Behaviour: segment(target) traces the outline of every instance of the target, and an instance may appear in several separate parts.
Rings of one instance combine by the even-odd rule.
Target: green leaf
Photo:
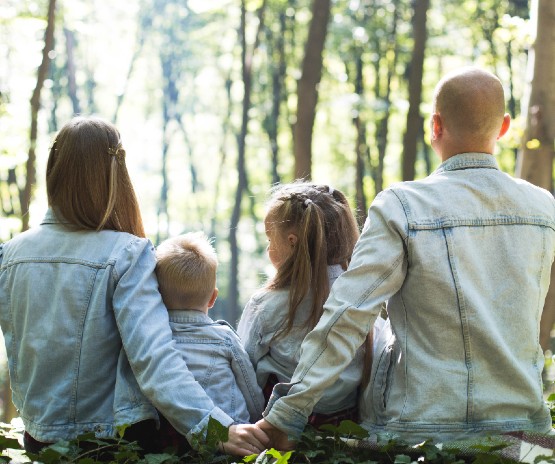
[[[0,435],[0,449],[4,450],[5,449],[9,448],[14,449],[19,449],[21,448],[19,442],[16,438],[5,436],[7,435]]]
[[[395,457],[395,459],[394,463],[397,464],[410,464],[412,461],[411,457],[407,455],[400,454]]]
[[[256,454],[253,454],[246,456],[243,458],[243,462],[246,463],[257,460],[258,455]]]
[[[90,457],[84,457],[86,458],[79,459],[75,462],[78,464],[94,464],[98,462]]]
[[[207,431],[206,436],[206,444],[210,447],[216,447],[220,442],[224,443],[228,440],[229,436],[229,432],[228,428],[224,426],[218,421],[210,416],[208,423]]]
[[[156,464],[171,463],[175,463],[179,462],[178,457],[174,455],[166,453],[160,454],[147,454],[144,458],[145,464]]]

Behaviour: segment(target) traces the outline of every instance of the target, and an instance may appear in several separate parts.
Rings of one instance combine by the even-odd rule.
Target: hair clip
[[[311,199],[307,198],[306,200],[305,198],[304,205],[306,207],[310,206],[309,205],[313,203],[313,201]]]
[[[328,192],[332,197],[333,195],[335,190],[330,186],[328,186]]]
[[[118,143],[117,147],[116,148],[110,147],[108,149],[108,154],[115,157],[117,162],[121,165],[123,165],[125,156],[125,151],[122,147],[122,143]]]

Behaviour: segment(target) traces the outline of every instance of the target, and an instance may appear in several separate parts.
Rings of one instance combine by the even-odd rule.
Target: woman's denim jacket
[[[224,321],[214,321],[202,311],[192,310],[169,310],[171,329],[178,348],[186,362],[189,369],[214,403],[238,423],[244,423],[255,422],[260,419],[264,408],[264,399],[261,388],[258,386],[254,369],[237,333]]]
[[[211,415],[227,427],[233,420],[216,407],[193,377],[173,341],[167,311],[162,302],[154,272],[155,256],[151,242],[126,233],[111,231],[73,231],[58,221],[50,209],[41,225],[21,234],[0,247],[0,325],[4,334],[8,358],[13,400],[29,434],[39,441],[48,442],[71,438],[88,431],[94,431],[98,437],[110,437],[116,434],[116,426],[158,417],[153,405],[164,414],[175,427],[191,441],[191,434],[202,431]]]
[[[433,438],[440,441],[515,430],[549,431],[551,427],[550,413],[543,400],[542,383],[543,354],[539,342],[539,325],[555,251],[555,201],[549,192],[500,172],[493,155],[466,153],[448,159],[427,179],[397,184],[376,197],[348,270],[335,283],[319,324],[304,340],[300,362],[290,385],[277,385],[265,415],[268,421],[295,437],[301,432],[314,404],[348,364],[378,315],[381,303],[386,300],[394,336],[381,342],[381,350],[374,361],[370,383],[362,399],[364,426],[372,432],[389,432],[404,440],[417,441]]]
[[[303,300],[297,310],[292,331],[276,340],[274,338],[283,325],[288,312],[289,302],[289,289],[280,290],[261,290],[251,297],[244,310],[238,325],[238,332],[255,368],[259,386],[263,389],[270,374],[275,374],[280,382],[289,382],[299,360],[302,341],[309,331],[306,325],[312,301],[310,296]],[[321,399],[314,407],[315,413],[330,414],[357,406],[358,388],[361,380],[364,352],[362,348],[357,351],[355,358],[341,374],[335,383],[325,391]],[[331,285],[343,271],[340,265],[328,266],[328,274]]]

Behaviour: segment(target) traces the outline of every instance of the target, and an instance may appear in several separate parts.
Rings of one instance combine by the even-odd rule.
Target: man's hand
[[[238,456],[245,456],[253,454],[259,454],[269,447],[270,443],[270,439],[264,431],[255,424],[240,424],[238,425],[233,425],[229,427],[228,441],[224,443],[220,443],[219,448],[223,453]]]
[[[259,427],[269,438],[271,447],[281,451],[286,451],[293,450],[295,446],[296,442],[289,440],[287,434],[283,432],[274,426],[264,419],[262,419],[255,424],[255,425]]]

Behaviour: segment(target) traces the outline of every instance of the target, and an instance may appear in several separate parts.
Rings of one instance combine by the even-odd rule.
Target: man
[[[286,449],[300,436],[312,407],[350,361],[376,320],[382,303],[386,301],[393,335],[378,343],[370,383],[361,398],[362,425],[372,433],[386,433],[413,444],[431,438],[437,442],[518,430],[545,432],[551,430],[551,417],[542,397],[543,354],[539,344],[539,322],[550,279],[550,271],[555,251],[555,202],[551,193],[501,172],[493,156],[496,141],[508,131],[511,117],[504,113],[503,87],[496,76],[475,68],[465,68],[444,77],[435,89],[431,131],[432,146],[443,162],[433,174],[422,180],[397,184],[376,196],[348,270],[335,283],[320,321],[303,343],[301,359],[290,384],[278,384],[263,419],[257,425],[273,439],[273,446]]]

